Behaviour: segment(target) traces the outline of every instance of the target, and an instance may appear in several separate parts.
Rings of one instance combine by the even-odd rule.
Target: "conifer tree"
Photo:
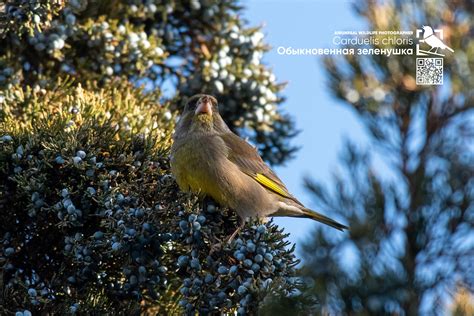
[[[258,27],[249,27],[242,17],[243,11],[238,1],[190,0],[157,1],[121,0],[90,1],[84,0],[54,1],[10,0],[0,6],[0,314],[15,313],[22,315],[55,313],[170,314],[223,312],[254,313],[268,293],[289,294],[298,285],[293,277],[296,260],[283,232],[273,224],[249,223],[232,244],[212,253],[212,245],[228,237],[238,225],[234,211],[219,208],[211,202],[204,207],[194,196],[180,193],[169,170],[168,156],[176,117],[185,98],[199,92],[214,94],[220,101],[222,115],[232,129],[251,140],[269,163],[278,164],[289,158],[295,150],[289,142],[295,132],[293,122],[280,110],[282,85],[261,61],[268,48]]]
[[[473,5],[468,1],[407,2],[391,1],[362,1],[355,6],[355,12],[367,22],[369,30],[416,30],[427,24],[443,29],[445,42],[454,49],[454,53],[446,52],[444,59],[444,86],[422,86],[415,83],[415,56],[387,55],[332,57],[325,60],[329,87],[334,95],[354,111],[369,132],[371,152],[350,141],[342,154],[341,167],[334,175],[334,190],[312,180],[307,180],[307,186],[314,197],[316,205],[329,212],[337,210],[350,226],[350,233],[336,237],[317,229],[303,247],[302,255],[304,264],[301,274],[308,281],[309,289],[305,292],[319,298],[322,308],[331,314],[346,315],[441,315],[448,312],[447,303],[458,288],[474,292],[473,247],[472,238],[474,227],[474,156],[472,144],[473,135],[474,77]],[[383,45],[373,48],[391,48]],[[372,163],[378,157],[379,163]]]

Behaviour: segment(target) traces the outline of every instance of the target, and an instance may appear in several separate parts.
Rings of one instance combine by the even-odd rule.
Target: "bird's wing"
[[[445,46],[443,42],[438,37],[434,36],[432,36],[431,38],[430,36],[430,41],[427,43],[433,47],[438,47],[443,48],[441,47]]]
[[[262,159],[255,148],[238,136],[233,133],[225,133],[220,135],[228,149],[228,159],[239,167],[240,170],[251,177],[261,185],[267,189],[285,198],[292,200],[298,204],[303,205],[296,198],[291,195],[286,187],[278,177]]]

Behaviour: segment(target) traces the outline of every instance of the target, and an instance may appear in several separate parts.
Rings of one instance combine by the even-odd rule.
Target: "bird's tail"
[[[308,218],[322,223],[342,231],[345,229],[348,229],[348,227],[335,221],[328,217],[312,210],[304,207],[295,203],[290,203],[280,202],[280,207],[276,213],[271,214],[271,216],[282,216],[299,217]]]
[[[305,208],[301,210],[303,214],[303,217],[312,219],[332,227],[341,231],[345,230],[343,229],[348,229],[348,227],[326,216],[314,211],[310,209]]]
[[[445,48],[452,52],[453,52],[455,51],[451,48],[445,45]]]

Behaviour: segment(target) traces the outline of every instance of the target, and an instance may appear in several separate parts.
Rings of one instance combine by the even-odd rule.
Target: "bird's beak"
[[[197,107],[195,111],[195,115],[203,114],[207,114],[212,115],[212,108],[211,101],[206,99],[207,100],[203,100],[199,101]]]

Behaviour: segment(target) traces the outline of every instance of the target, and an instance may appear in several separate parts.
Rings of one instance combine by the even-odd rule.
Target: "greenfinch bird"
[[[244,223],[251,218],[260,218],[282,216],[309,218],[340,230],[347,229],[347,227],[321,214],[307,208],[292,195],[280,179],[262,159],[255,148],[231,131],[219,114],[218,103],[215,97],[203,94],[198,94],[189,99],[177,124],[173,138],[170,161],[172,171],[181,190],[196,193],[201,196],[209,196],[222,206],[235,210]]]

